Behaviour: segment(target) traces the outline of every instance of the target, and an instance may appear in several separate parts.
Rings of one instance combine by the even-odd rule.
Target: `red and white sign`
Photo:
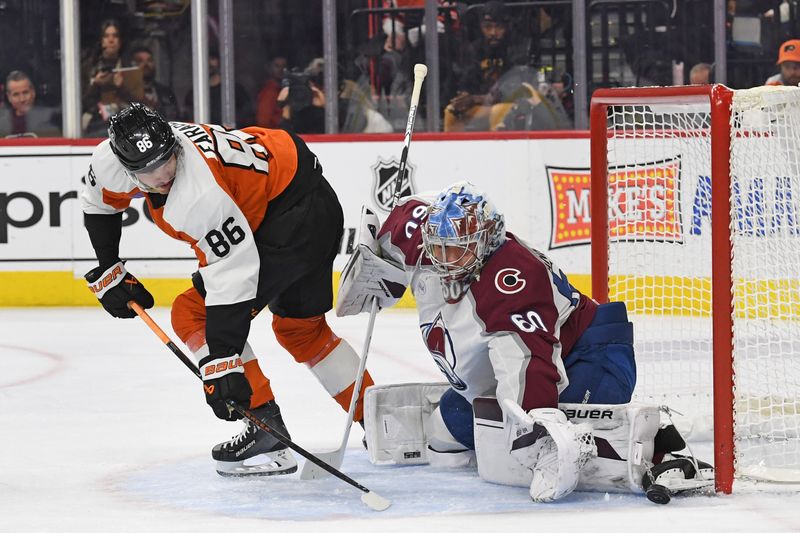
[[[611,240],[626,239],[647,240],[669,242],[682,242],[683,236],[680,209],[680,193],[677,179],[680,172],[680,159],[672,159],[666,161],[631,165],[611,170],[608,177],[609,219],[609,235]],[[590,169],[586,168],[575,169],[547,167],[547,171],[550,194],[552,219],[550,249],[591,243]]]

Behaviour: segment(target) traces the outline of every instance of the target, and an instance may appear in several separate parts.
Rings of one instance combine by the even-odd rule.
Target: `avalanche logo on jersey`
[[[385,162],[381,157],[372,168],[374,178],[372,191],[374,200],[377,207],[388,213],[391,211],[393,204],[392,200],[395,192],[396,182],[399,171],[399,163],[394,157]],[[400,197],[410,196],[414,194],[415,189],[413,180],[414,168],[408,161],[406,164],[406,175],[407,179],[401,184]]]
[[[422,333],[424,341],[436,364],[448,380],[454,389],[461,391],[466,390],[467,386],[462,379],[458,377],[455,371],[456,361],[456,357],[451,338],[442,318],[441,313],[439,313],[433,322],[421,325]]]
[[[502,294],[512,295],[522,291],[526,285],[526,281],[520,277],[521,273],[518,269],[510,268],[505,268],[500,270],[499,270],[495,277],[495,286]]]

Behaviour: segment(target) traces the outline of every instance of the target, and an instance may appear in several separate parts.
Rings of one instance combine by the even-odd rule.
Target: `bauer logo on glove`
[[[236,357],[229,361],[225,361],[218,363],[215,365],[209,365],[205,366],[204,371],[204,376],[209,376],[215,374],[221,374],[227,371],[235,369],[244,365],[242,362],[241,357]]]
[[[128,307],[128,302],[133,300],[145,309],[153,308],[154,302],[153,297],[135,277],[126,271],[123,261],[119,261],[104,270],[100,265],[85,274],[89,290],[93,292],[108,313],[117,318],[132,318],[136,316],[135,312]]]
[[[230,401],[249,406],[252,390],[244,371],[244,366],[240,354],[230,353],[228,354],[210,355],[199,361],[199,367],[201,372],[206,401],[212,409],[217,417],[224,420],[239,420],[242,416],[229,408],[228,403]]]

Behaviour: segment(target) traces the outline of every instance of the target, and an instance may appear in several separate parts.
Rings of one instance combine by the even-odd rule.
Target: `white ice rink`
[[[553,505],[531,504],[525,490],[482,483],[473,470],[439,471],[427,467],[383,468],[370,465],[361,446],[361,429],[354,427],[343,471],[394,503],[385,513],[373,512],[359,501],[360,493],[339,480],[301,481],[297,474],[275,478],[227,479],[216,475],[210,455],[212,445],[239,432],[240,424],[218,421],[205,404],[199,382],[140,320],[114,320],[98,308],[0,309],[0,532],[207,532],[271,531],[280,533],[334,531],[364,532],[455,531],[462,533],[613,531],[689,533],[695,531],[800,532],[800,495],[756,493],[676,498],[667,506],[656,506],[642,496],[575,493]],[[254,321],[250,339],[272,384],[293,439],[309,451],[325,451],[339,446],[345,415],[303,366],[297,364],[273,340],[268,313]],[[442,380],[421,343],[413,311],[386,311],[378,316],[368,365],[377,383]],[[334,330],[361,351],[367,316],[342,319],[328,317]],[[172,336],[167,308],[153,309],[152,316]]]

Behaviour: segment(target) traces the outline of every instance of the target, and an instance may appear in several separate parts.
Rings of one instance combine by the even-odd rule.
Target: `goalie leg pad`
[[[374,464],[427,464],[429,460],[428,440],[430,435],[437,433],[437,426],[431,422],[431,416],[438,406],[441,395],[451,387],[446,383],[419,383],[368,387],[364,400],[364,413],[366,440],[370,461]]]
[[[428,442],[427,453],[431,466],[443,468],[455,468],[475,466],[476,460],[474,450],[467,448],[452,434],[451,430],[443,417],[443,407],[447,394],[453,389],[449,389],[442,397],[439,407],[434,410],[430,417],[426,428]],[[470,431],[472,428],[472,415],[469,413]]]
[[[509,452],[507,441],[507,433],[503,412],[495,398],[491,397],[478,397],[473,400],[475,450],[479,476],[485,481],[497,484],[524,487],[529,487],[532,480],[532,471],[523,467]]]
[[[640,404],[610,405],[559,404],[559,408],[574,422],[585,423],[591,426],[597,448],[598,456],[588,460],[581,471],[576,490],[612,492],[642,492],[641,482],[653,456],[653,440],[659,429],[659,413],[657,407]],[[524,487],[530,486],[533,478],[531,470],[523,467],[508,452],[503,414],[495,398],[476,398],[473,402],[475,417],[475,440],[478,471],[481,478],[492,483]]]
[[[616,492],[642,492],[641,481],[643,475],[652,463],[655,435],[659,431],[660,417],[658,407],[635,403],[619,405],[589,404],[562,404],[558,405],[572,422],[585,422],[591,426],[598,452],[597,457],[589,460],[582,472],[577,490]]]

